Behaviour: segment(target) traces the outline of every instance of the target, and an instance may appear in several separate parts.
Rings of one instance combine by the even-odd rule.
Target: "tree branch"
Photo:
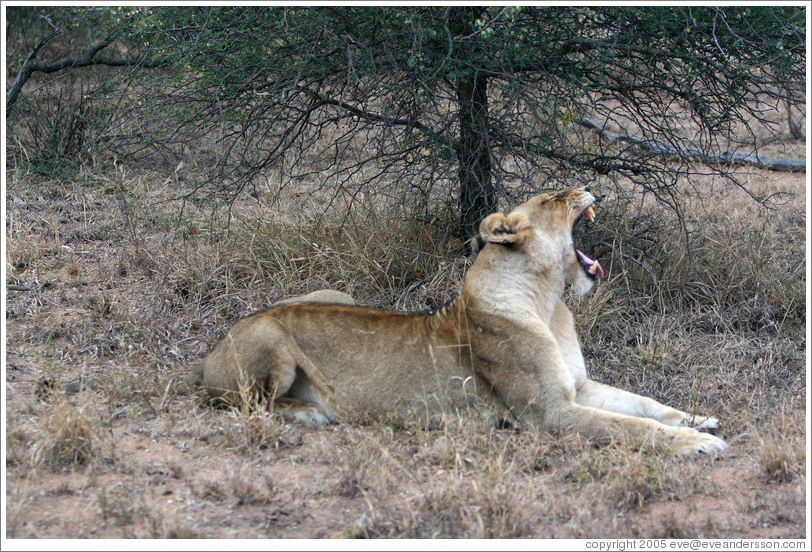
[[[433,129],[420,122],[415,118],[399,119],[401,118],[391,118],[375,113],[364,111],[342,101],[327,97],[312,90],[306,91],[324,104],[336,106],[360,118],[371,121],[383,123],[394,126],[402,126],[411,127],[428,132],[433,132]]]
[[[8,115],[12,107],[16,102],[22,87],[36,69],[36,65],[34,61],[40,49],[45,46],[48,42],[62,32],[62,29],[55,26],[47,16],[41,16],[48,24],[52,28],[52,32],[40,41],[28,55],[19,73],[7,94],[7,101],[6,114]]]
[[[146,63],[143,58],[133,60],[119,59],[107,57],[96,57],[96,54],[113,43],[113,39],[109,37],[95,45],[93,45],[86,56],[82,58],[67,57],[57,61],[48,63],[35,61],[37,53],[47,42],[60,33],[62,29],[56,27],[46,18],[54,31],[42,40],[30,53],[8,93],[6,111],[7,116],[18,99],[20,91],[32,74],[36,72],[47,73],[57,72],[68,68],[94,66],[92,65],[104,65],[114,67],[138,66],[146,68],[153,68],[162,65],[163,61]]]

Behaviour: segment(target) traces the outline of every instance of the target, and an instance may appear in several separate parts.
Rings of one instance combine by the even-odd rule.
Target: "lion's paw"
[[[698,430],[715,430],[719,428],[720,423],[718,419],[714,417],[694,416],[690,421],[690,426]]]
[[[297,405],[292,407],[278,409],[277,412],[285,418],[295,420],[302,423],[310,425],[326,425],[334,422],[321,409],[314,405]]]
[[[700,454],[720,454],[726,451],[728,447],[727,443],[722,439],[711,434],[707,433],[694,432],[697,433],[689,438],[681,439],[677,446],[678,450],[682,453],[687,455]]]

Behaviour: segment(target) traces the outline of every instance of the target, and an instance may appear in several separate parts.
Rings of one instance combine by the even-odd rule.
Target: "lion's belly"
[[[332,337],[321,342],[298,343],[301,349],[332,385],[340,405],[346,410],[356,415],[377,417],[381,416],[402,415],[409,417],[431,418],[472,406],[487,393],[482,382],[477,382],[471,367],[470,347],[453,344],[442,344],[413,337],[402,338],[400,332],[391,332],[383,328],[365,333],[358,332],[351,338],[353,347],[347,347]],[[349,338],[344,334],[345,345]]]

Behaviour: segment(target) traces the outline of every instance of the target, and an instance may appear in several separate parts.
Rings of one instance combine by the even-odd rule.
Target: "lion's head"
[[[493,253],[515,264],[514,271],[520,271],[536,277],[563,281],[571,285],[576,294],[584,294],[592,288],[595,278],[603,276],[603,270],[599,262],[590,258],[574,246],[573,229],[583,217],[592,221],[595,215],[593,205],[596,200],[587,187],[571,188],[554,194],[540,194],[523,203],[507,215],[496,213],[485,218],[480,226],[479,244],[483,247],[490,243]]]

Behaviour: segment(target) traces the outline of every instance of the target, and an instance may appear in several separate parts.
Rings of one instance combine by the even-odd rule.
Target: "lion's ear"
[[[525,214],[520,212],[515,212],[506,216],[500,213],[494,213],[485,218],[480,225],[480,238],[485,242],[507,245],[520,245],[530,234],[530,224],[529,220]]]

